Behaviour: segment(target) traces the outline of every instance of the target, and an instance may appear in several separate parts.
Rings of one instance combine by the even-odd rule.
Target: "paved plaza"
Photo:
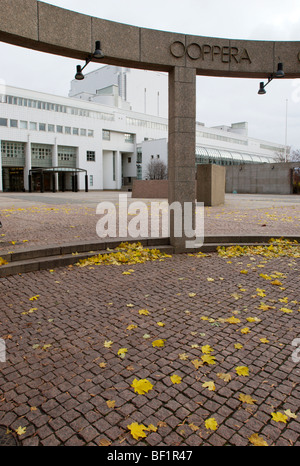
[[[180,254],[132,265],[77,265],[15,275],[0,279],[0,337],[6,348],[6,361],[0,363],[0,425],[15,436],[22,445],[179,446],[234,446],[258,444],[300,446],[300,401],[299,258],[295,253],[288,256],[245,255],[229,257],[212,252],[206,255]],[[0,213],[3,226],[0,246],[3,251],[43,245],[95,239],[96,205],[103,199],[117,201],[117,193],[104,193],[28,194],[2,194],[0,200]],[[258,196],[227,195],[225,206],[205,208],[205,232],[209,235],[299,235],[300,207],[296,196]],[[146,390],[137,390],[136,384]]]

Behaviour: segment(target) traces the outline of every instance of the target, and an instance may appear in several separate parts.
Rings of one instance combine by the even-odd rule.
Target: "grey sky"
[[[85,0],[52,0],[45,2],[93,16],[143,27],[205,36],[244,39],[271,40],[291,40],[300,41],[300,0],[265,0],[264,2],[255,0],[150,0],[111,0],[107,1]],[[197,77],[197,119],[210,126],[241,121],[249,121],[249,136],[285,144],[286,101],[288,112],[288,120],[287,142],[295,148],[300,148],[300,80],[275,80],[268,86],[266,95],[262,96],[257,95],[259,79],[240,79]],[[0,43],[1,65],[0,78],[9,85],[62,95],[68,94],[70,80],[73,78],[77,61],[66,58],[33,51]],[[88,72],[98,66],[94,64],[89,64]]]

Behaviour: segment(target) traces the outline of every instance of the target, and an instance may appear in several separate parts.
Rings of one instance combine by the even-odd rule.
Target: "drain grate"
[[[0,426],[0,447],[5,446],[18,446],[21,444],[20,443],[16,437],[8,428],[4,426]]]

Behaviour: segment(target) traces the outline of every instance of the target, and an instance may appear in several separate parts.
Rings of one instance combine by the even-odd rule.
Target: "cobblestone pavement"
[[[149,445],[153,446],[250,445],[249,439],[255,433],[269,445],[300,445],[300,360],[295,340],[299,336],[299,260],[291,257],[268,259],[258,256],[226,259],[214,253],[207,257],[197,257],[184,254],[158,261],[130,266],[105,265],[81,268],[74,266],[8,277],[0,280],[0,336],[6,344],[6,362],[0,363],[0,425],[14,431],[20,427],[27,430],[18,437],[24,445]],[[136,393],[132,385],[134,379],[148,379],[154,387],[144,395]],[[150,427],[144,438],[134,439],[127,426],[135,422]],[[214,431],[207,427],[206,420],[215,418]],[[181,384],[170,381],[172,375],[181,376]],[[156,340],[165,340],[162,347],[151,345]],[[128,348],[124,358],[117,354],[121,348]],[[245,375],[237,375],[241,367],[245,368]],[[138,312],[147,309],[149,314]],[[272,281],[265,278],[272,275]]]
[[[96,208],[99,202],[104,201],[112,202],[118,210],[118,200],[119,192],[93,192],[88,193],[3,193],[0,197],[0,219],[4,225],[0,232],[0,251],[14,251],[26,247],[32,247],[50,244],[99,240],[96,231],[96,226],[100,216],[96,214]],[[225,206],[211,207],[205,207],[205,235],[299,235],[300,227],[300,196],[246,195],[240,195],[226,194]],[[151,216],[149,220],[149,231],[152,221],[157,223],[158,219]],[[128,204],[136,200],[129,197]],[[128,223],[134,217],[128,215]],[[148,206],[152,200],[145,200]]]

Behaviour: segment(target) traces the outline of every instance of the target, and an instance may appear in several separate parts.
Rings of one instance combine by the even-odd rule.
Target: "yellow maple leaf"
[[[36,295],[29,298],[30,301],[38,300],[38,299],[40,295]]]
[[[269,343],[269,340],[266,338],[260,338],[260,341],[263,343]]]
[[[283,284],[277,279],[271,282],[272,285],[282,286]]]
[[[202,366],[203,366],[203,361],[201,361],[197,359],[193,360],[191,362],[194,366],[196,369],[197,369]]]
[[[210,355],[205,354],[201,356],[201,360],[202,359],[204,363],[206,363],[210,365],[216,364],[215,359],[215,357]]]
[[[157,325],[161,327],[165,326],[166,325],[162,322],[157,322]]]
[[[142,424],[139,424],[136,422],[133,423],[127,426],[127,427],[130,431],[133,438],[137,440],[141,437],[143,438],[146,437],[144,430],[148,430],[146,426]]]
[[[279,311],[281,311],[285,313],[293,313],[293,310],[292,310],[288,308],[283,307],[279,309],[281,310]]]
[[[156,427],[152,424],[148,425],[148,426],[145,430],[156,432],[157,431],[157,427]]]
[[[104,347],[109,348],[110,348],[113,343],[113,341],[105,341],[104,343]]]
[[[170,377],[170,378],[173,384],[180,384],[182,380],[182,377],[179,376],[175,374]]]
[[[289,410],[291,409],[288,409],[283,412],[289,417],[295,419],[297,418],[297,415],[294,413]]]
[[[178,355],[179,359],[184,360],[188,360],[189,358],[188,354],[184,353],[182,353]]]
[[[250,329],[248,327],[244,327],[246,328],[243,328],[240,330],[242,334],[245,334],[250,333]]]
[[[152,344],[153,347],[164,347],[164,342],[167,340],[163,339],[160,339],[153,341]]]
[[[146,379],[139,379],[141,380],[134,379],[131,385],[134,389],[135,392],[141,395],[145,394],[153,388],[153,385]]]
[[[26,432],[26,427],[23,427],[19,426],[15,431],[19,436],[25,434]]]
[[[203,347],[202,345],[201,351],[202,349],[202,353],[207,354],[208,354],[213,351],[214,351],[212,347],[209,345],[204,345]]]
[[[248,274],[248,271],[244,269],[239,272],[243,274]]]
[[[243,345],[239,343],[235,343],[237,344],[234,344],[235,349],[239,349],[243,348]]]
[[[231,375],[228,373],[217,373],[217,375],[218,377],[226,382],[229,382],[231,379]]]
[[[114,408],[115,406],[116,401],[114,400],[107,400],[106,403],[109,408]]]
[[[142,309],[138,311],[140,315],[148,315],[151,313],[146,309]]]
[[[212,282],[214,281],[214,279],[210,277],[207,277],[207,281]]]
[[[268,446],[267,442],[262,438],[264,437],[259,437],[259,436],[256,432],[249,437],[249,440],[253,445],[258,446]]]
[[[209,391],[214,391],[215,389],[215,385],[213,381],[209,381],[205,382],[201,385],[205,388],[208,388]]]
[[[259,307],[257,308],[264,311],[271,309],[275,309],[275,307],[273,306],[268,305],[264,303],[261,303]]]
[[[262,320],[257,317],[248,317],[245,319],[249,322],[259,322]]]
[[[196,296],[196,293],[189,293],[189,297],[193,297]]]
[[[123,359],[125,358],[125,354],[129,351],[128,350],[127,348],[121,348],[117,351],[119,352],[117,353],[119,357],[121,357]]]
[[[248,376],[249,374],[249,368],[246,366],[237,366],[235,369],[237,374],[243,376]]]
[[[253,399],[250,395],[240,393],[239,398],[239,400],[243,402],[244,403],[250,404],[254,404],[257,400]]]
[[[237,318],[233,316],[232,316],[229,318],[225,319],[225,321],[229,323],[234,324],[240,323],[240,320]]]
[[[131,330],[137,328],[137,325],[133,324],[130,324],[127,328],[127,330]]]
[[[278,411],[278,412],[274,413],[276,412],[271,413],[272,417],[272,421],[273,420],[276,422],[281,422],[286,423],[288,419],[287,415],[283,414],[282,413]]]
[[[213,431],[217,430],[218,426],[218,424],[215,418],[210,418],[206,420],[205,421],[205,425],[206,429],[213,430]]]

